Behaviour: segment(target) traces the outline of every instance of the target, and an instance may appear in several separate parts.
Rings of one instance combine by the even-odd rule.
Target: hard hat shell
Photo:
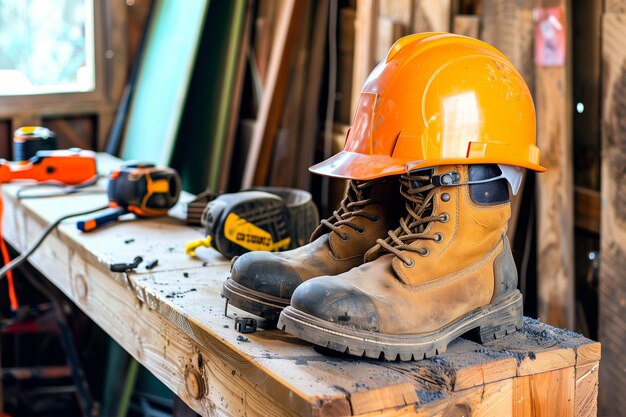
[[[497,49],[482,41],[450,33],[420,33],[401,38],[391,48],[385,60],[376,67],[366,80],[359,99],[352,125],[347,134],[344,150],[330,158],[310,168],[311,172],[329,176],[362,180],[405,173],[410,170],[453,164],[497,163],[542,171],[546,169],[539,164],[540,151],[536,145],[536,124],[534,104],[526,83],[510,61]]]

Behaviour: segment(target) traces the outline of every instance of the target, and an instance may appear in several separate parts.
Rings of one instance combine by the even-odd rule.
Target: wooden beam
[[[386,57],[389,50],[396,40],[403,36],[403,24],[395,19],[386,17],[379,17],[377,24],[377,39],[375,49],[375,58],[376,62],[380,62]]]
[[[272,186],[295,187],[297,171],[307,168],[298,165],[296,155],[300,155],[300,146],[301,142],[300,129],[305,118],[311,117],[315,118],[316,113],[310,114],[303,111],[306,99],[306,89],[308,82],[306,70],[312,64],[310,59],[311,51],[309,42],[313,15],[313,6],[307,2],[306,7],[306,15],[299,29],[296,51],[288,78],[288,84],[284,108],[279,124],[280,128],[271,157],[271,166],[268,173],[267,184]],[[326,30],[322,30],[322,34],[326,34]],[[320,67],[320,72],[324,71]]]
[[[282,106],[284,102],[288,79],[288,73],[297,42],[297,37],[302,21],[306,7],[304,0],[283,0],[279,9],[279,16],[270,58],[268,73],[265,83],[265,88],[258,114],[251,145],[248,154],[242,182],[242,188],[247,188],[254,185],[261,185],[265,183],[269,167],[274,141],[281,115]]]
[[[576,186],[574,193],[575,215],[575,227],[594,233],[599,234],[600,232],[600,214],[601,210],[600,199],[600,192],[586,188]]]
[[[453,19],[453,25],[452,32],[458,34],[474,38],[478,38],[480,34],[480,16],[472,15],[455,15]]]
[[[451,0],[415,0],[413,23],[413,32],[449,32],[451,25]]]
[[[232,94],[233,94],[230,107],[228,124],[223,153],[223,159],[217,187],[217,192],[226,192],[229,184],[233,150],[235,145],[237,130],[240,121],[239,116],[243,91],[244,77],[248,54],[249,52],[250,34],[252,22],[253,8],[252,2],[248,1],[246,6],[247,8],[243,26],[243,32],[241,36],[236,66],[235,80]]]
[[[547,66],[536,64],[536,102],[538,127],[538,145],[541,149],[542,163],[548,171],[537,176],[537,193],[538,247],[537,260],[538,314],[542,321],[563,328],[573,328],[575,307],[574,298],[574,283],[573,218],[573,172],[571,75],[569,41],[566,41],[564,65]],[[569,35],[571,25],[567,0],[554,1],[544,0],[539,5],[560,8],[566,39]],[[542,41],[535,39],[537,44]]]
[[[211,156],[208,160],[208,165],[205,169],[206,181],[210,190],[217,192],[225,189],[220,189],[220,185],[228,180],[230,169],[230,160],[232,153],[236,123],[239,117],[239,109],[243,80],[243,71],[246,58],[248,43],[247,35],[251,12],[251,1],[241,0],[234,3],[230,15],[226,47],[228,52],[225,56],[222,65],[223,75],[222,84],[216,92],[219,96],[214,128],[212,132]]]
[[[570,367],[562,369],[513,379],[513,415],[517,417],[540,417],[563,416],[574,416],[574,399],[576,386],[575,371],[575,367]]]
[[[626,172],[626,75],[626,49],[623,44],[626,37],[626,14],[605,14],[603,18],[602,57],[604,65],[602,120],[602,155],[600,261],[599,304],[599,338],[603,345],[603,357],[607,364],[599,375],[604,388],[600,391],[600,415],[620,415],[626,408],[626,399],[621,390],[609,387],[626,386],[626,356],[624,352],[624,344],[626,328],[626,282],[624,275],[626,268],[626,188],[623,183]]]
[[[310,173],[307,168],[314,162],[315,149],[319,131],[319,104],[324,64],[324,52],[326,47],[329,6],[328,2],[322,1],[316,3],[311,46],[311,56],[307,71],[306,95],[303,110],[306,116],[302,122],[300,134],[301,139],[299,152],[296,157],[299,170],[296,176],[296,187],[306,189],[310,187]]]
[[[374,45],[376,45],[377,33],[378,11],[378,0],[357,0],[355,27],[355,37],[354,60],[352,86],[351,115],[353,116],[364,83],[367,77],[375,65],[374,50]]]

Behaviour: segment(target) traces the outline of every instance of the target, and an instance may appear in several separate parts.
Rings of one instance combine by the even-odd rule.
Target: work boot
[[[399,190],[398,175],[369,181],[350,181],[346,197],[342,201],[339,209],[328,219],[323,220],[313,234],[310,243],[294,250],[282,252],[249,252],[236,259],[233,263],[230,278],[224,283],[222,294],[230,304],[251,313],[275,322],[283,308],[289,305],[292,293],[303,282],[313,277],[339,274],[361,264],[365,253],[376,243],[377,239],[385,237],[388,230],[395,225],[404,214],[404,206]]]
[[[405,199],[408,213],[386,239],[381,239],[365,256],[366,263],[345,273],[332,277],[320,277],[308,281],[296,289],[291,300],[291,305],[282,312],[277,326],[293,335],[321,346],[358,356],[396,360],[422,359],[445,351],[450,341],[470,331],[476,331],[482,342],[501,337],[520,328],[522,323],[522,295],[517,289],[517,274],[506,234],[510,208],[507,179],[492,180],[502,173],[497,165],[457,165],[446,166],[402,176],[401,192]]]

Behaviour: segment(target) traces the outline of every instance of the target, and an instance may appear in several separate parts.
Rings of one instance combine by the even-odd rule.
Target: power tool
[[[250,251],[282,251],[292,249],[307,243],[319,220],[318,212],[310,193],[302,190],[277,187],[260,187],[233,193],[219,195],[209,202],[202,213],[201,222],[205,229],[206,238],[190,242],[186,246],[186,253],[194,257],[196,248],[201,246],[214,248],[229,259]]]
[[[76,148],[65,150],[40,150],[31,158],[26,162],[12,163],[0,158],[0,183],[6,183],[18,180],[33,180],[38,182],[42,182],[67,185],[77,185],[85,183],[97,177],[96,159],[93,151],[83,150]]]
[[[77,222],[78,229],[85,232],[92,231],[119,218],[123,214],[132,213],[139,217],[154,217],[166,215],[168,211],[177,203],[181,189],[181,181],[179,175],[174,169],[157,167],[150,163],[132,161],[127,163],[120,169],[112,172],[109,176],[108,190],[109,208],[94,218]]]

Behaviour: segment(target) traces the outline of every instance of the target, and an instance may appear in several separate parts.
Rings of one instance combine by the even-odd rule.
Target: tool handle
[[[89,232],[95,230],[100,227],[116,220],[123,214],[127,213],[127,209],[120,207],[116,207],[114,208],[110,208],[104,211],[92,219],[79,221],[77,223],[77,228],[84,232]]]

